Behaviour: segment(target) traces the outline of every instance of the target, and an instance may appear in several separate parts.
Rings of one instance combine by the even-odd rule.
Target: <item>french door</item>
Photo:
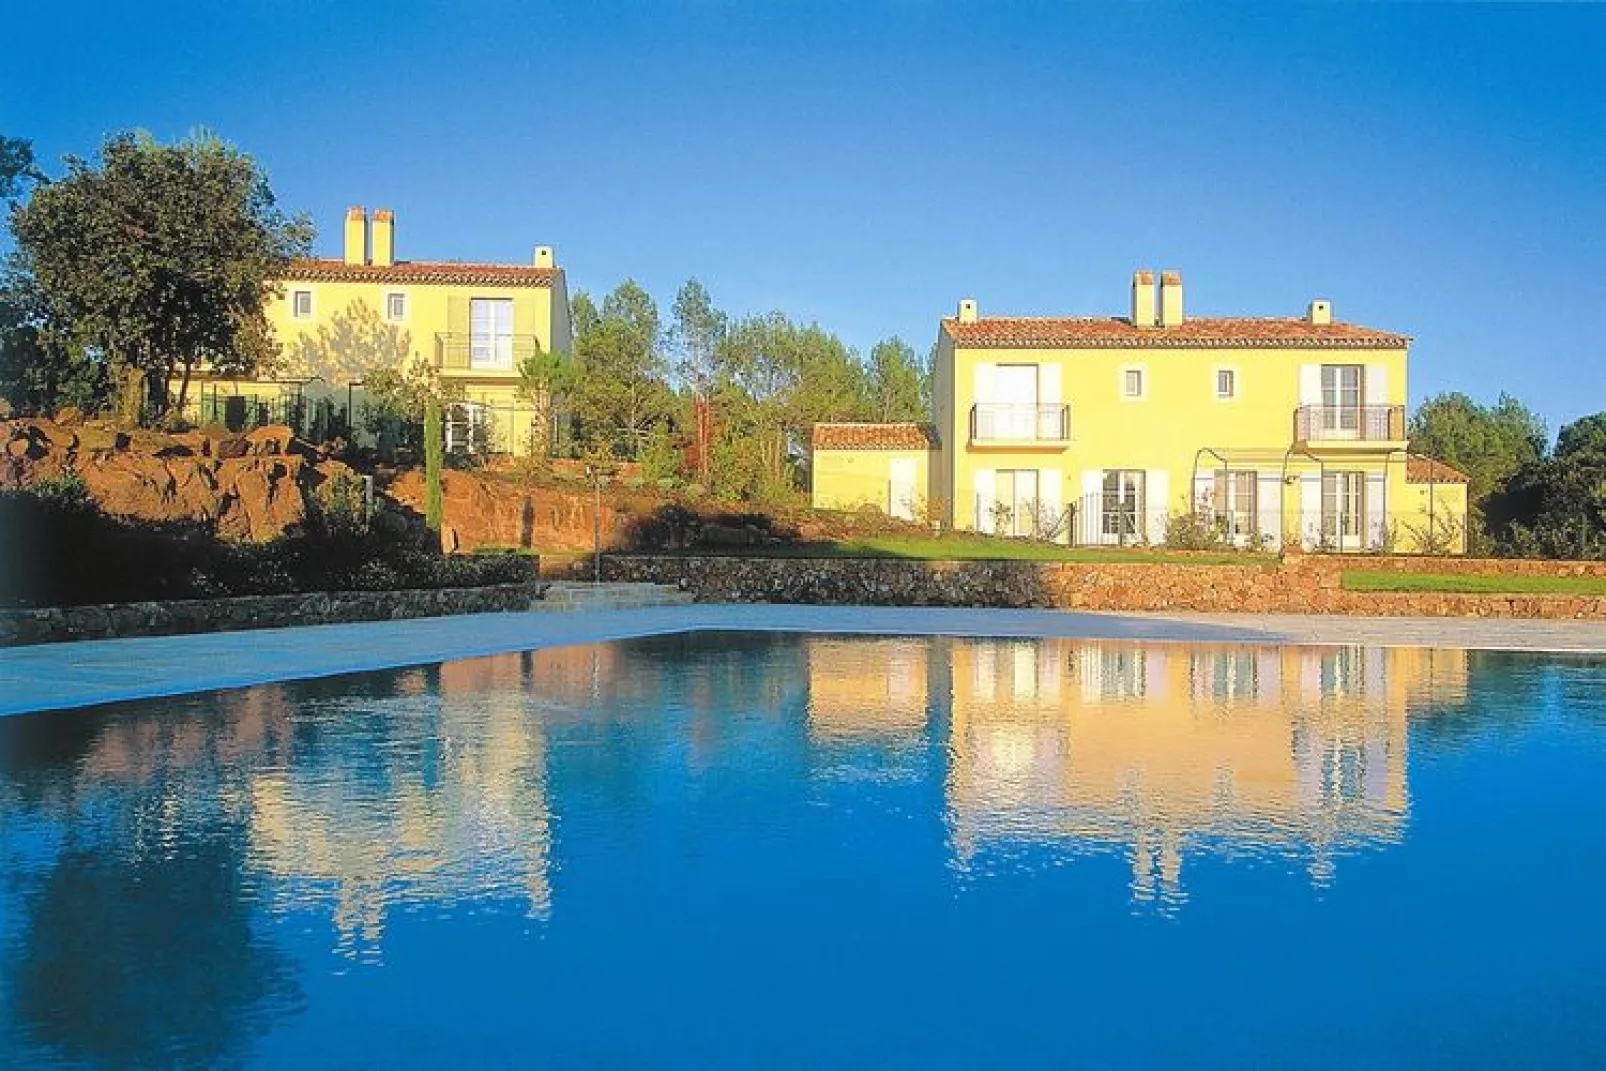
[[[1107,470],[1104,474],[1100,508],[1102,542],[1122,544],[1143,542],[1144,490],[1144,472],[1140,470]]]
[[[1328,438],[1358,438],[1360,434],[1363,399],[1363,367],[1359,365],[1323,365],[1321,369],[1322,404],[1322,429]]]
[[[1038,479],[1039,474],[1036,470],[999,470],[996,474],[995,488],[998,504],[994,518],[994,531],[999,535],[1026,536],[1034,535],[1039,501]]]
[[[513,365],[513,303],[511,299],[489,299],[473,298],[470,303],[471,335],[470,366],[476,368],[510,369]]]
[[[1337,549],[1360,549],[1365,528],[1365,473],[1357,471],[1325,472],[1322,477],[1322,533],[1324,542]]]

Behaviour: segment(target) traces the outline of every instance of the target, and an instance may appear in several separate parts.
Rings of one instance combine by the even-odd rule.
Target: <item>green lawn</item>
[[[1074,548],[1024,540],[956,535],[941,538],[900,536],[868,537],[852,540],[791,543],[749,547],[711,548],[701,547],[682,552],[689,555],[722,555],[764,557],[810,558],[889,558],[939,561],[948,560],[998,560],[1089,563],[1168,563],[1214,565],[1268,564],[1277,560],[1271,556],[1242,553],[1182,553],[1142,548]]]
[[[1362,571],[1345,571],[1341,577],[1341,585],[1346,590],[1367,592],[1419,592],[1499,594],[1606,595],[1606,578],[1576,577],[1490,576],[1424,573],[1420,574]]]

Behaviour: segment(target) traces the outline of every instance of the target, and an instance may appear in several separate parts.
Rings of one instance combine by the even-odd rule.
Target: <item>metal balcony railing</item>
[[[440,333],[436,335],[438,367],[447,371],[515,372],[521,361],[540,352],[541,347],[537,336],[528,334],[519,335],[479,336],[469,333]]]
[[[1069,440],[1069,407],[1064,403],[1043,404],[980,403],[972,407],[970,415],[970,439],[974,442],[1063,442]]]
[[[1295,414],[1295,440],[1299,442],[1376,441],[1401,441],[1405,439],[1405,407],[1401,405],[1371,405],[1337,406],[1312,405],[1299,407]]]

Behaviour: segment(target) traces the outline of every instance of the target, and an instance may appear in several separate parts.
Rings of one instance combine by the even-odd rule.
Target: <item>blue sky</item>
[[[1606,183],[1606,5],[1134,5],[879,3],[275,3],[91,5],[70,2],[13,6],[5,18],[13,44],[0,68],[0,132],[31,138],[52,170],[62,152],[92,150],[104,133],[138,125],[166,139],[206,125],[258,156],[284,205],[312,213],[324,252],[337,249],[341,211],[352,202],[396,209],[400,256],[524,261],[535,244],[554,244],[574,286],[597,292],[633,275],[666,305],[683,279],[696,274],[733,314],[779,309],[830,328],[860,350],[895,332],[924,348],[960,296],[976,296],[985,314],[1123,314],[1134,266],[1182,270],[1190,314],[1297,314],[1314,295],[1332,298],[1337,317],[1414,334],[1411,397],[1457,388],[1487,400],[1507,389],[1558,424],[1606,407]]]

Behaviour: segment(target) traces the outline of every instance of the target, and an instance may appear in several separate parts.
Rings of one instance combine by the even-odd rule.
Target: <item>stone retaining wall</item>
[[[606,556],[604,579],[680,585],[702,601],[869,605],[1032,607],[1086,610],[1344,614],[1376,616],[1437,616],[1606,619],[1606,596],[1512,595],[1350,592],[1340,588],[1340,570],[1331,559],[1297,555],[1279,563],[1232,565],[1129,563],[935,562],[891,559],[810,559],[667,556]]]
[[[185,600],[0,611],[0,647],[68,640],[222,631],[289,626],[527,610],[545,589],[546,584],[519,584],[470,588],[321,592],[224,598],[212,600]]]
[[[1314,554],[1290,557],[1290,561],[1297,560],[1306,568],[1337,572],[1356,571],[1494,576],[1606,578],[1606,561],[1568,561],[1562,560],[1403,556]]]

